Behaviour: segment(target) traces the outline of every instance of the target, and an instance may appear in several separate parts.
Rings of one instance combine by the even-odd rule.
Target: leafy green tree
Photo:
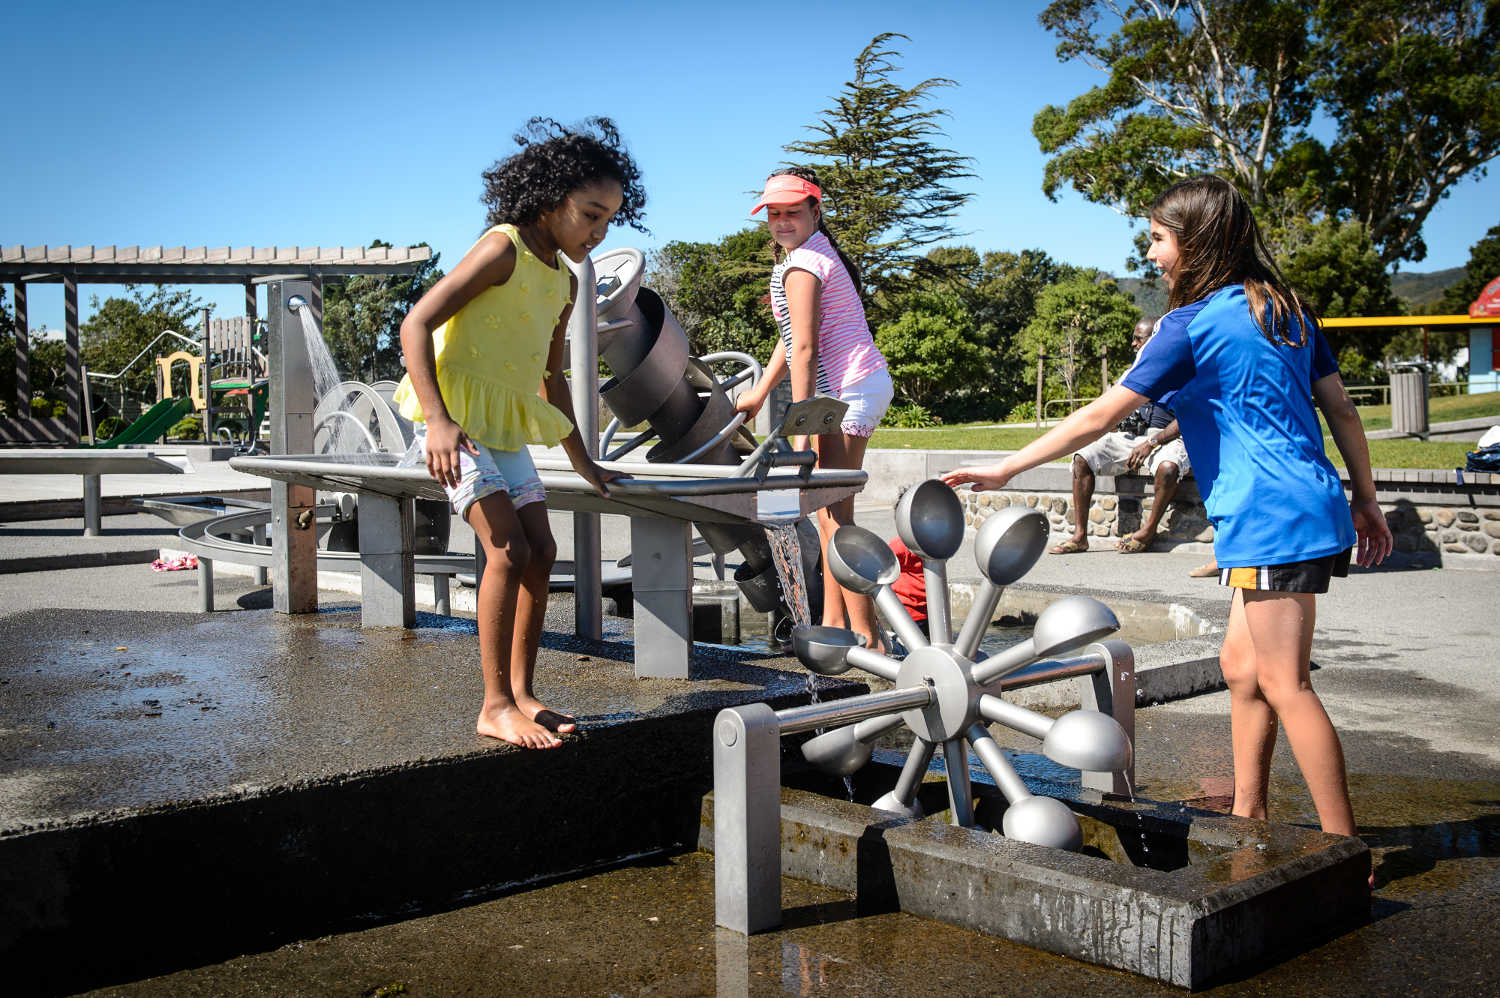
[[[1427,217],[1454,184],[1500,154],[1500,5],[1491,0],[1319,0],[1314,11],[1318,65],[1313,85],[1321,106],[1338,125],[1337,137],[1328,150],[1335,169],[1326,207],[1333,214],[1355,218],[1367,227],[1385,262],[1423,259],[1427,251],[1420,232]]]
[[[1041,23],[1059,37],[1058,58],[1083,61],[1107,73],[1107,80],[1061,107],[1047,106],[1034,117],[1033,131],[1048,159],[1042,187],[1050,198],[1067,185],[1087,198],[1139,219],[1167,184],[1192,174],[1215,173],[1234,181],[1266,225],[1274,248],[1300,221],[1322,217],[1363,222],[1384,263],[1423,258],[1420,229],[1429,212],[1454,184],[1500,154],[1500,109],[1493,96],[1500,81],[1500,25],[1493,0],[1200,0],[1162,5],[1148,0],[1054,0],[1041,15]],[[1333,122],[1337,133],[1326,146],[1307,131],[1316,112]]]
[[[1117,358],[1127,355],[1132,327],[1141,317],[1141,312],[1113,280],[1089,271],[1078,271],[1043,289],[1037,297],[1034,316],[1014,342],[1014,352],[1021,363],[1035,366],[1040,348],[1047,352],[1045,386],[1053,390],[1060,389],[1064,398],[1078,398],[1101,390],[1097,357],[1101,347]]]
[[[438,267],[440,254],[433,254],[415,273],[408,275],[357,275],[339,283],[328,283],[324,289],[323,334],[341,375],[351,379],[371,382],[401,377],[400,325],[408,311],[444,274]],[[376,239],[369,248],[391,248],[392,244]]]
[[[763,228],[751,226],[711,243],[672,241],[653,253],[644,284],[661,295],[688,336],[692,352],[697,355],[726,350],[744,351],[764,362],[769,356],[777,336],[768,300],[771,263],[770,243]]]
[[[1489,229],[1485,236],[1473,245],[1461,279],[1446,291],[1442,299],[1442,313],[1447,314],[1466,314],[1468,308],[1491,282],[1500,276],[1500,223]]]
[[[899,398],[937,411],[952,410],[955,401],[987,391],[985,356],[987,351],[972,338],[973,319],[958,295],[930,290],[905,297],[903,310],[899,317],[880,326],[875,335],[876,344],[885,358]]]
[[[113,374],[123,370],[134,360],[134,364],[118,382],[96,382],[92,389],[98,400],[118,405],[121,394],[137,403],[155,398],[156,358],[187,347],[179,338],[167,337],[152,347],[153,341],[168,330],[196,341],[201,339],[201,301],[189,291],[157,285],[148,290],[133,285],[126,288],[129,297],[111,297],[101,304],[96,296],[89,302],[94,314],[80,328],[80,346],[83,363],[93,372]],[[37,391],[36,376],[37,345],[33,342],[33,391]],[[136,356],[149,347],[150,351],[138,360]]]
[[[954,235],[952,217],[973,195],[954,188],[956,183],[973,176],[970,159],[939,145],[944,135],[938,121],[949,112],[931,104],[937,90],[957,85],[947,78],[929,78],[910,85],[898,82],[900,52],[889,43],[906,35],[888,32],[877,35],[854,60],[854,76],[817,123],[808,129],[821,137],[789,143],[784,148],[818,172],[829,227],[862,272],[872,324],[878,325],[891,318],[892,302],[904,283],[926,270],[922,249]]]
[[[1361,221],[1338,222],[1327,219],[1302,228],[1302,243],[1277,260],[1286,278],[1320,317],[1391,316],[1405,314],[1404,306],[1391,289],[1390,276]],[[1331,348],[1353,368],[1363,369],[1383,359],[1393,331],[1328,329],[1327,334]],[[1358,354],[1364,361],[1356,364],[1351,355]]]

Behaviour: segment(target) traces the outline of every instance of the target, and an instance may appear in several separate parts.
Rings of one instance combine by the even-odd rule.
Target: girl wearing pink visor
[[[861,469],[868,441],[892,400],[893,388],[885,361],[875,345],[864,313],[858,270],[838,246],[824,223],[821,211],[822,193],[811,170],[793,168],[771,175],[751,215],[765,208],[776,262],[770,281],[771,301],[782,344],[769,361],[764,377],[738,400],[737,409],[753,418],[775,386],[790,374],[794,402],[818,395],[835,397],[849,405],[840,432],[813,438],[820,468]],[[825,546],[839,525],[854,523],[852,497],[819,511],[819,526],[824,553],[824,596],[822,624],[850,628],[876,650],[883,646],[871,599],[841,588],[829,571]]]

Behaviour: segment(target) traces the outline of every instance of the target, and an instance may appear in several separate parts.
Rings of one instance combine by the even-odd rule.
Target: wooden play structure
[[[42,245],[0,248],[0,281],[13,284],[16,335],[14,357],[16,377],[15,416],[0,418],[0,445],[76,446],[88,431],[87,380],[80,356],[78,292],[79,284],[237,284],[245,288],[245,315],[236,319],[206,321],[200,358],[217,356],[222,366],[225,350],[215,345],[215,326],[222,322],[226,341],[231,335],[228,324],[239,323],[252,334],[257,320],[257,285],[273,279],[300,278],[313,282],[320,323],[322,282],[363,274],[390,275],[413,273],[430,258],[430,248],[298,247],[83,247]],[[64,302],[64,340],[67,357],[64,388],[66,411],[62,416],[32,416],[31,407],[28,289],[37,284],[62,284]],[[200,367],[194,385],[216,378],[226,383],[217,386],[204,383],[197,398],[184,396],[186,406],[203,405],[206,432],[212,437],[215,391],[253,393],[253,379]]]

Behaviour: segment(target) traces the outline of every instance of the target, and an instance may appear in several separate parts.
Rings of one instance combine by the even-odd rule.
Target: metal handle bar
[[[779,711],[775,713],[781,736],[828,726],[840,725],[909,709],[929,706],[933,698],[933,691],[927,685],[905,689],[896,689]]]

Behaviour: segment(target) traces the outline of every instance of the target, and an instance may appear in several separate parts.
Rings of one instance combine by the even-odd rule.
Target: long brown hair
[[[861,274],[857,266],[839,244],[825,222],[825,213],[812,197],[807,198],[817,208],[818,218],[817,229],[826,237],[847,270],[858,294],[863,298],[864,292]],[[807,181],[821,188],[815,172],[809,168],[795,166],[775,171],[766,178],[782,175],[791,175]],[[780,263],[784,255],[784,249],[772,239],[773,262]]]
[[[1233,284],[1243,284],[1252,319],[1271,342],[1300,347],[1308,342],[1308,322],[1316,321],[1312,312],[1280,273],[1267,249],[1248,203],[1230,182],[1215,176],[1199,176],[1176,183],[1156,199],[1149,218],[1174,233],[1178,247],[1177,275],[1169,292],[1169,307],[1175,309]],[[1294,324],[1298,332],[1295,340],[1290,332]]]

